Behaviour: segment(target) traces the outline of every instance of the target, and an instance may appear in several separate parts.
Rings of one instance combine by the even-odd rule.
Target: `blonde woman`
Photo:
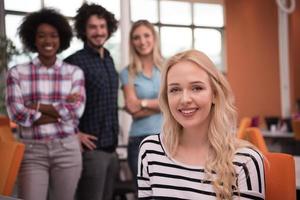
[[[121,71],[120,77],[125,99],[125,108],[129,114],[131,114],[133,121],[131,125],[128,146],[128,159],[130,168],[134,178],[136,178],[137,170],[137,164],[139,144],[146,136],[160,132],[162,121],[162,117],[158,103],[158,96],[160,84],[160,69],[162,61],[162,58],[159,47],[159,40],[155,30],[152,24],[145,20],[139,20],[133,24],[130,33],[130,62],[128,67]]]
[[[163,130],[162,134],[147,137],[140,145],[138,176],[138,194],[140,199],[164,199],[164,198],[197,200],[202,199],[265,199],[263,160],[261,154],[249,144],[236,139],[235,135],[236,119],[236,111],[234,105],[234,98],[227,80],[215,67],[211,60],[204,54],[195,50],[190,50],[171,57],[162,71],[162,80],[159,100],[164,119]]]

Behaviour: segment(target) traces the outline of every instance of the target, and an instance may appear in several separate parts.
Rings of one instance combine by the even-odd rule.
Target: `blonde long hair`
[[[152,54],[154,65],[160,70],[161,70],[163,59],[161,54],[158,35],[154,28],[154,27],[149,21],[145,20],[137,20],[132,26],[130,33],[129,44],[130,48],[129,55],[129,74],[131,78],[135,77],[138,73],[142,72],[142,63],[139,55],[134,47],[133,42],[133,34],[136,29],[141,26],[144,26],[150,29],[152,34],[153,34],[154,40],[154,44]]]
[[[231,186],[236,186],[236,175],[234,167],[232,163],[236,149],[243,146],[250,146],[246,143],[242,143],[235,138],[235,131],[237,123],[237,113],[234,104],[234,97],[229,84],[225,77],[218,71],[213,63],[204,53],[194,50],[190,50],[178,54],[170,58],[162,70],[162,77],[160,94],[159,98],[160,106],[164,116],[163,131],[163,141],[168,151],[173,155],[175,154],[179,144],[179,139],[182,132],[182,126],[176,121],[172,115],[168,105],[167,88],[167,73],[172,66],[182,61],[189,61],[196,64],[208,74],[214,95],[215,101],[211,109],[211,119],[208,132],[209,150],[210,152],[205,167],[208,178],[212,177],[213,171],[216,171],[216,178],[212,180],[217,197],[217,199],[232,199],[233,190]]]

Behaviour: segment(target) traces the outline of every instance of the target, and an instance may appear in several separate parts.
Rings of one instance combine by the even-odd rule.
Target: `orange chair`
[[[10,196],[12,193],[16,179],[20,166],[23,156],[25,148],[25,145],[19,142],[17,142],[12,132],[9,118],[6,116],[0,116],[0,172],[0,193],[1,195]]]
[[[240,122],[239,127],[237,134],[237,138],[242,139],[244,137],[243,134],[245,129],[250,127],[251,125],[251,118],[247,117],[243,117],[245,118],[242,118]]]
[[[295,165],[294,157],[288,154],[280,153],[271,153],[269,152],[264,154],[266,160],[264,165],[265,171],[266,194],[266,200],[296,200],[296,188]]]
[[[300,140],[300,120],[297,120],[293,119],[292,122],[292,127],[294,135],[294,137],[296,140]]]
[[[0,116],[0,138],[7,141],[15,141],[15,138],[12,132],[11,126],[11,122],[9,118],[7,116],[1,115]]]
[[[268,152],[268,148],[266,144],[262,134],[259,128],[251,127],[252,128],[247,128],[244,130],[243,137],[239,139],[243,139],[248,141],[254,145],[263,153],[264,153]]]
[[[23,156],[25,148],[25,145],[19,142],[15,141],[7,141],[0,138],[0,190],[0,194],[3,195],[10,196],[12,193],[18,173]]]
[[[0,115],[0,126],[3,125],[8,125],[13,129],[17,128],[18,126],[15,122],[11,121],[6,115]]]

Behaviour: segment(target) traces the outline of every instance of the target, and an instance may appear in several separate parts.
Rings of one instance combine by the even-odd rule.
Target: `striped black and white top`
[[[139,199],[159,199],[198,200],[202,199],[209,200],[216,199],[216,194],[213,188],[212,182],[208,179],[204,172],[204,167],[187,165],[179,162],[171,158],[166,151],[161,141],[161,135],[151,135],[143,140],[140,146],[138,170],[138,195]],[[264,170],[263,163],[263,159],[257,151],[249,148],[241,148],[236,153],[233,162],[238,178],[239,197],[237,190],[234,194],[233,199],[250,200],[263,200],[265,195]]]

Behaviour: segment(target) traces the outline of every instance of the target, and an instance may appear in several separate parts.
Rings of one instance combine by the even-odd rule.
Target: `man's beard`
[[[102,45],[96,45],[95,48],[99,50],[100,49],[104,46]]]
[[[90,41],[87,41],[88,45],[93,48],[99,50],[102,48],[103,48],[103,45],[105,44],[98,44],[100,45],[95,44]]]
[[[96,49],[99,50],[99,49],[103,48],[104,44],[105,43],[100,44],[96,44],[91,41],[88,42],[90,45],[91,46]],[[94,35],[96,36],[92,36],[92,38],[97,38],[98,37],[103,38],[106,36],[100,35]]]

